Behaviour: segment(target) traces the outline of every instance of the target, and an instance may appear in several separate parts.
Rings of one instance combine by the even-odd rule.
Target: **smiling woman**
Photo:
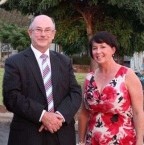
[[[79,137],[79,141],[81,145],[98,144],[120,144],[118,145],[127,144],[137,144],[142,145],[143,141],[143,133],[144,129],[143,120],[143,92],[141,83],[132,69],[121,65],[116,62],[113,57],[119,49],[117,41],[117,37],[110,33],[105,31],[100,31],[95,34],[91,39],[89,44],[91,57],[94,59],[97,64],[96,70],[87,74],[84,84],[83,91],[83,100],[81,109],[79,113],[78,126]]]

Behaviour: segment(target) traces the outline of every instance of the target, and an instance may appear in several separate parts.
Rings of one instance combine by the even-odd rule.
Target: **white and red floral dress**
[[[85,81],[84,100],[85,107],[89,110],[90,114],[90,115],[86,137],[86,145],[135,145],[136,143],[136,135],[133,122],[133,116],[131,102],[129,93],[125,84],[125,77],[127,72],[127,68],[122,66],[118,71],[114,78],[108,83],[102,91],[101,94],[97,88],[97,84],[94,79],[94,73],[92,73],[92,72],[88,74]]]

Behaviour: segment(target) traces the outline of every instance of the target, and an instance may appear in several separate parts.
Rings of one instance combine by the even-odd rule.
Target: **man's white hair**
[[[4,4],[7,0],[0,0],[0,5]]]

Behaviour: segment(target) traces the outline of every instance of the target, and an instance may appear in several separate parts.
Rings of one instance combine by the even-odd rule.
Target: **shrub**
[[[86,56],[81,57],[75,56],[72,57],[73,63],[73,64],[84,65],[89,65],[90,63],[90,57]]]

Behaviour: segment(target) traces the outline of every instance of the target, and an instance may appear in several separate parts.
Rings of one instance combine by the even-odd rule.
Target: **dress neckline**
[[[95,84],[95,85],[97,88],[97,90],[98,92],[101,96],[105,88],[109,85],[110,85],[110,84],[117,76],[121,70],[122,69],[125,67],[121,66],[120,67],[116,73],[115,74],[113,78],[107,83],[106,84],[101,90],[99,89],[96,82],[94,78],[94,71],[92,77],[93,77]]]

